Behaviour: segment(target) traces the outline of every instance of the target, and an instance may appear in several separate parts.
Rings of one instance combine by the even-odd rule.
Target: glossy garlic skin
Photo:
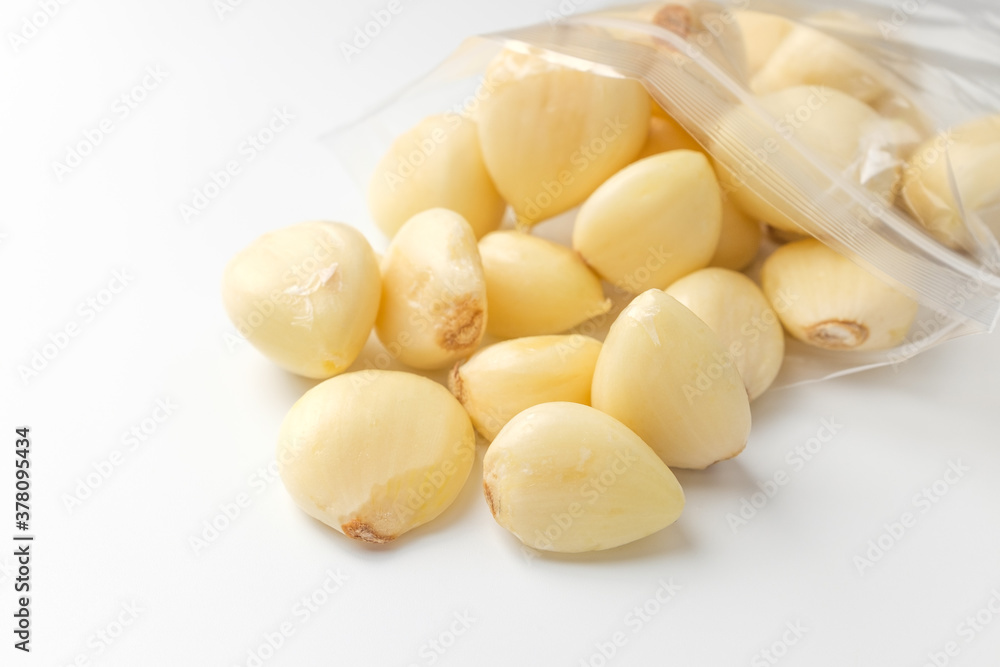
[[[777,249],[765,262],[761,272],[762,289],[772,303],[785,303],[777,311],[786,331],[798,340],[823,349],[842,351],[884,350],[902,344],[918,313],[918,303],[866,271],[848,259],[813,238],[787,244]]]
[[[441,208],[452,210],[463,216],[479,238],[499,226],[507,205],[496,189],[484,165],[476,122],[455,112],[428,117],[394,141],[389,151],[378,164],[370,182],[368,194],[369,207],[376,225],[391,238],[408,219],[428,209]]]
[[[637,435],[608,415],[578,403],[553,402],[529,408],[510,421],[493,441],[484,458],[484,493],[495,520],[527,546],[546,551],[573,553],[610,549],[650,535],[673,523],[681,514],[685,501],[683,492],[673,473]]]
[[[482,100],[477,116],[480,140],[486,166],[501,195],[512,206],[521,225],[531,225],[570,209],[579,204],[610,176],[633,160],[645,143],[650,115],[649,97],[638,81],[596,75],[549,62],[539,57],[505,50],[498,55],[487,69],[484,80],[491,82],[492,92]]]
[[[691,274],[672,284],[665,292],[690,310],[711,328],[725,348],[734,359],[751,401],[762,395],[773,382],[781,368],[784,355],[784,332],[779,318],[760,288],[744,274],[720,268],[707,268]]]
[[[612,304],[605,298],[600,279],[573,250],[557,243],[521,232],[504,230],[489,234],[478,242],[485,277],[489,309],[488,334],[504,338],[558,334],[608,311]]]
[[[751,263],[758,253],[763,233],[760,224],[741,210],[736,204],[732,197],[723,196],[720,238],[709,265],[736,270],[741,270]],[[637,160],[673,150],[689,150],[703,153],[708,157],[703,148],[684,128],[653,101],[651,103],[654,115],[650,120],[650,128],[647,140]]]
[[[238,253],[226,266],[223,277],[222,294],[226,312],[241,335],[272,361],[288,371],[310,378],[324,379],[345,371],[360,353],[372,329],[380,303],[381,279],[376,257],[367,240],[354,227],[334,222],[305,222],[264,234]]]
[[[649,288],[664,288],[681,276],[708,265],[718,244],[721,232],[722,206],[720,189],[710,163],[702,152],[677,150],[651,156],[634,163],[616,174],[597,189],[580,209],[572,235],[572,246],[602,278],[628,292],[637,293]]]
[[[382,261],[382,301],[375,327],[379,340],[401,362],[411,367],[425,370],[444,368],[476,351],[485,332],[487,320],[486,283],[473,229],[459,214],[443,209],[432,209],[414,216],[401,228],[390,244]]]
[[[594,370],[601,347],[600,341],[582,335],[527,337],[501,342],[480,350],[467,361],[456,364],[449,378],[449,388],[467,410],[477,431],[488,441],[492,441],[507,422],[521,411],[538,404],[559,401],[589,405]]]
[[[675,299],[661,291],[652,289],[638,296],[628,305],[612,326],[601,351],[595,371],[591,397],[592,406],[621,421],[638,435],[671,467],[702,469],[716,462],[737,456],[746,446],[751,421],[748,395],[733,358],[710,327]]]
[[[467,479],[475,458],[475,434],[467,413],[447,390],[431,380],[409,373],[373,370],[342,375],[317,385],[296,402],[285,419],[280,432],[277,456],[281,478],[290,495],[303,511],[349,537],[369,543],[384,543],[437,517],[455,500]]]

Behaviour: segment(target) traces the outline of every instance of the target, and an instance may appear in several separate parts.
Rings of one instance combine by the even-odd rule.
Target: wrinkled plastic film
[[[1000,280],[967,259],[944,248],[864,190],[818,160],[804,146],[773,131],[773,122],[744,89],[678,36],[658,26],[586,16],[568,24],[532,27],[502,34],[505,39],[584,60],[598,59],[625,75],[642,81],[661,105],[700,141],[710,147],[720,136],[714,133],[722,118],[739,104],[758,111],[755,117],[747,114],[727,143],[737,147],[739,163],[752,163],[757,159],[753,153],[767,141],[777,142],[783,149],[771,154],[771,167],[758,172],[762,180],[785,200],[771,203],[798,210],[815,225],[809,231],[842,252],[858,259],[869,269],[916,296],[920,302],[979,324],[984,331],[992,328],[1000,311]],[[642,44],[616,39],[600,31],[587,30],[588,26],[633,31],[660,39],[674,47],[700,71],[693,75],[666,55]],[[983,278],[984,288],[958,307],[950,295]],[[831,189],[820,189],[821,184],[800,178],[803,162],[829,178]],[[701,74],[706,72],[721,89],[712,89]]]
[[[695,2],[682,5],[706,23],[694,26],[703,32],[683,36],[648,21],[661,5],[632,6],[468,40],[459,51],[426,78],[365,119],[325,138],[365,191],[375,165],[395,138],[429,114],[452,113],[474,116],[479,96],[489,94],[489,82],[482,79],[488,63],[501,47],[535,54],[564,65],[608,76],[621,76],[641,80],[653,98],[719,161],[729,165],[758,165],[754,175],[770,192],[768,203],[808,222],[808,232],[911,297],[922,306],[904,343],[892,350],[863,352],[828,352],[790,339],[785,364],[776,386],[827,378],[878,366],[899,363],[945,340],[994,329],[1000,312],[1000,246],[988,229],[991,216],[1000,216],[1000,203],[963,213],[970,235],[960,252],[944,246],[870,188],[893,170],[904,168],[908,153],[941,129],[1000,109],[1000,90],[976,85],[976,66],[1000,65],[1000,48],[995,45],[971,56],[958,50],[921,48],[919,31],[935,30],[923,17],[893,31],[907,39],[887,40],[872,29],[875,14],[886,9],[858,0],[836,6],[867,13],[867,26],[841,11],[820,14],[822,3],[809,3],[807,12],[799,2],[734,2],[734,8],[777,12],[847,43],[877,65],[872,103],[887,122],[864,133],[865,144],[847,173],[839,171],[792,136],[783,136],[749,87],[741,35],[732,20],[719,22],[725,10],[715,3]],[[946,29],[970,30],[953,11],[945,10],[951,22]],[[986,34],[1000,42],[1000,23],[987,23]],[[760,167],[761,145],[778,146]],[[720,160],[718,146],[725,145],[729,152]],[[996,11],[982,5],[985,17]],[[965,61],[973,62],[972,70],[962,69]],[[703,25],[715,25],[707,36]]]

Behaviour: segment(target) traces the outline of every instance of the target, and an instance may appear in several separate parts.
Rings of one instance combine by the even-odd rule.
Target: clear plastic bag
[[[334,131],[326,139],[363,190],[392,141],[427,115],[444,113],[474,116],[480,101],[491,94],[486,66],[502,48],[535,55],[566,66],[602,75],[638,79],[660,106],[679,122],[719,163],[742,179],[762,202],[806,228],[810,234],[920,303],[919,314],[902,344],[888,351],[829,352],[789,339],[784,367],[775,387],[810,381],[903,361],[947,339],[994,330],[1000,314],[1000,246],[989,228],[1000,231],[1000,201],[975,202],[976,211],[964,202],[948,156],[954,137],[938,132],[1000,111],[1000,82],[991,80],[1000,67],[1000,14],[983,0],[974,0],[958,10],[912,2],[889,8],[857,0],[828,7],[819,2],[754,0],[752,10],[786,16],[797,44],[786,35],[777,41],[786,51],[782,65],[765,72],[747,47],[738,16],[750,3],[738,0],[728,5],[702,2],[622,6],[594,13],[553,17],[548,23],[471,39],[428,76],[361,121]],[[846,91],[877,111],[878,119],[862,129],[860,147],[848,165],[833,165],[827,155],[807,147],[780,119],[774,118],[751,88],[780,90],[782,76],[814,88],[819,83]],[[920,168],[929,161],[942,165],[959,212],[960,234],[950,248],[915,221],[900,200],[900,178],[905,169]],[[532,231],[564,242],[573,219],[572,210]],[[579,329],[598,338],[617,310]],[[815,35],[837,39],[831,53]],[[612,294],[620,306],[630,295]],[[838,67],[839,79],[822,68]]]

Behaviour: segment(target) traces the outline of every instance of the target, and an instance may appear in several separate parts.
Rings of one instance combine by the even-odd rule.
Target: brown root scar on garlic
[[[810,341],[816,345],[827,349],[838,350],[851,350],[863,344],[869,338],[869,329],[864,325],[854,321],[834,320],[825,320],[807,328],[805,332]]]
[[[395,539],[396,535],[384,535],[380,533],[368,523],[359,519],[354,519],[341,526],[344,534],[355,539],[370,543],[381,544],[387,543]]]
[[[438,330],[437,340],[441,348],[451,351],[458,351],[477,346],[483,330],[485,312],[482,303],[475,295],[463,295],[450,304],[444,314]]]

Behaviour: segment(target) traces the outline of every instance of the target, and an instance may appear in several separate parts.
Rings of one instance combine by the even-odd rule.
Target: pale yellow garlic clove
[[[708,265],[718,244],[721,229],[722,207],[720,189],[710,163],[702,152],[679,150],[651,156],[626,167],[603,184],[581,207],[573,232],[573,246],[601,277],[622,289],[635,293],[651,287],[664,288],[679,277]]]
[[[296,402],[284,420],[276,454],[283,483],[298,506],[305,512],[351,538],[372,543],[384,543],[437,517],[455,500],[467,479],[475,458],[475,433],[466,411],[441,385],[420,376],[402,372],[371,370],[345,374],[317,385]]]
[[[648,132],[646,141],[636,160],[672,150],[687,150],[704,152],[700,144],[675,120],[664,112],[663,116],[656,115],[650,119]],[[659,109],[654,101],[654,106]]]
[[[546,551],[573,553],[610,549],[650,535],[673,523],[681,514],[685,501],[683,492],[673,473],[638,436],[616,420],[589,407],[573,403],[553,402],[529,408],[512,419],[491,444],[484,458],[484,493],[495,520],[527,546]]]
[[[970,247],[973,237],[963,222],[962,210],[968,213],[1000,206],[1000,114],[971,122],[930,139],[915,150],[905,170],[902,192],[904,200],[916,219],[937,239],[952,248]],[[952,177],[963,207],[956,202],[952,186]],[[1000,226],[992,230],[1000,238]]]
[[[543,403],[562,401],[589,405],[593,371],[602,345],[598,340],[582,335],[526,337],[499,343],[481,350],[466,361],[456,365],[449,379],[449,387],[468,412],[477,431],[488,440],[493,440],[502,427],[513,417],[527,408]]]
[[[749,265],[756,256],[761,242],[762,232],[760,224],[745,214],[734,202],[731,198],[723,198],[720,239],[709,265],[740,270]],[[689,150],[704,153],[702,146],[678,123],[658,106],[655,102],[651,102],[654,114],[650,121],[650,128],[647,141],[637,160],[673,150]]]
[[[579,204],[610,176],[634,159],[645,142],[650,112],[648,95],[638,81],[596,75],[551,63],[539,57],[503,51],[489,66],[484,79],[493,83],[492,92],[482,100],[477,116],[484,161],[500,193],[513,208],[520,224],[529,225],[558,214]]]
[[[594,407],[613,416],[634,431],[671,467],[700,469],[722,460],[734,457],[744,449],[750,429],[750,411],[748,395],[734,361],[714,332],[693,313],[673,298],[658,290],[650,290],[634,298],[613,324],[602,348],[595,371],[591,400]]]
[[[862,102],[867,102],[877,99],[885,90],[876,63],[844,43],[807,26],[797,25],[781,41],[751,80],[751,88],[758,96],[798,86],[824,86],[838,90]]]
[[[372,329],[380,301],[380,276],[375,254],[366,239],[353,227],[333,222],[307,222],[264,234],[235,256],[227,265],[223,276],[222,295],[226,311],[239,333],[272,361],[289,371],[311,378],[327,378],[345,371],[359,354]]]
[[[382,263],[382,298],[375,329],[382,344],[404,364],[419,369],[442,369],[475,352],[485,331],[487,316],[487,304],[485,279],[474,233],[462,216],[444,209],[431,209],[415,216],[403,225],[390,244]]]
[[[761,274],[763,291],[774,306],[788,333],[799,340],[814,346],[830,350],[879,350],[891,348],[902,343],[917,314],[919,304],[815,239],[807,239],[787,244],[777,249],[765,262]]]
[[[671,119],[671,118],[667,112],[660,106],[651,95],[649,99],[651,118]]]
[[[763,235],[761,224],[743,212],[730,197],[723,201],[720,238],[714,254],[710,262],[710,266],[737,270],[742,270],[752,263],[758,253]]]
[[[475,122],[456,113],[447,113],[426,118],[413,128],[396,139],[388,152],[378,164],[370,182],[368,199],[373,218],[383,232],[391,238],[405,222],[418,213],[433,208],[447,208],[463,216],[472,227],[478,239],[499,226],[507,205],[497,191],[484,165]]]
[[[707,268],[688,275],[671,285],[665,292],[690,310],[709,326],[734,360],[751,401],[763,394],[775,379],[781,367],[784,355],[784,333],[781,322],[763,293],[752,280],[738,272],[720,268]]]
[[[900,173],[900,163],[886,129],[897,122],[882,118],[868,106],[837,90],[815,86],[788,88],[762,97],[758,101],[761,107],[775,119],[775,133],[796,140],[817,157],[871,191],[888,205],[892,203]],[[753,146],[762,145],[759,154],[743,164],[738,149],[740,139],[753,124],[754,112],[740,105],[724,116],[713,149],[720,182],[724,191],[748,215],[783,230],[800,233],[810,225],[785,203],[782,195],[770,183],[787,181],[775,169],[768,156],[784,149],[775,138],[761,136],[755,141],[745,138]],[[803,157],[795,170],[801,177],[821,184],[829,181]]]
[[[748,74],[752,77],[764,66],[774,52],[795,26],[792,22],[778,15],[748,10],[732,12],[740,30],[745,51],[747,70]]]
[[[495,337],[510,338],[560,333],[609,310],[611,304],[604,296],[600,280],[574,251],[557,243],[516,231],[498,231],[487,235],[478,244],[485,276],[489,309],[488,332]]]

